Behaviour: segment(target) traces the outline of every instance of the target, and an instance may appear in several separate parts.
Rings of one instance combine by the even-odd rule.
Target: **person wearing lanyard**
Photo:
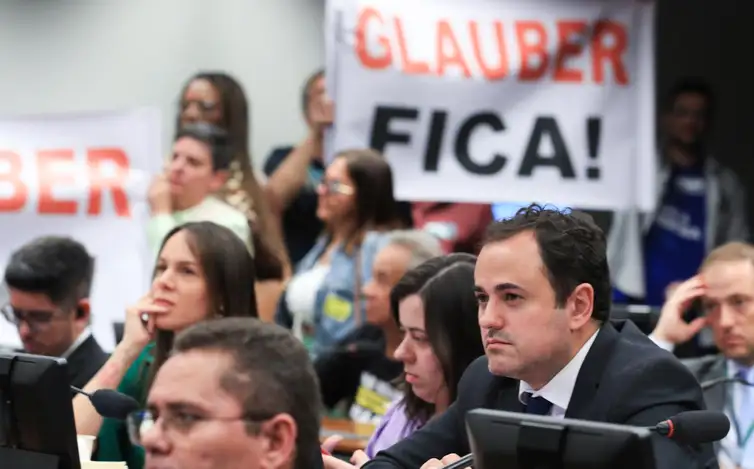
[[[720,354],[683,361],[702,384],[706,406],[710,410],[726,412],[731,422],[731,430],[723,440],[715,444],[715,449],[721,469],[754,469],[754,386],[739,383],[734,380],[754,383],[754,245],[741,242],[731,242],[716,248],[706,257],[697,275],[679,285],[669,296],[663,307],[657,326],[650,336],[660,347],[672,351],[674,346],[688,341],[705,328],[710,330]],[[690,322],[684,321],[684,314],[695,301],[700,301],[704,315]],[[703,383],[717,383],[707,386]]]

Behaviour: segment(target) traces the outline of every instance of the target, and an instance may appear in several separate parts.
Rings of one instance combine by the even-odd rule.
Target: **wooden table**
[[[337,453],[345,454],[349,456],[356,450],[363,450],[366,448],[368,441],[375,429],[374,425],[358,423],[344,419],[335,419],[326,417],[322,421],[322,428],[320,434],[320,441],[324,441],[328,437],[336,434],[342,436],[343,440],[337,445],[334,451]]]

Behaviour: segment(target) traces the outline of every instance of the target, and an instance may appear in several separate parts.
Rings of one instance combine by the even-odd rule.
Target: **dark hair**
[[[594,304],[592,314],[593,319],[604,321],[609,320],[612,291],[606,253],[606,242],[604,233],[588,214],[576,211],[552,209],[535,204],[519,209],[513,217],[494,222],[487,228],[485,244],[503,241],[525,232],[530,232],[534,234],[549,282],[554,291],[557,307],[563,307],[568,298],[577,286],[585,283],[591,285],[594,290]]]
[[[191,77],[182,88],[181,97],[185,95],[186,90],[193,81],[205,80],[212,84],[220,96],[223,119],[219,125],[227,132],[229,142],[233,149],[233,161],[237,163],[243,177],[242,189],[252,201],[256,217],[252,232],[252,240],[255,250],[254,261],[262,279],[283,278],[284,265],[289,261],[286,249],[267,201],[264,191],[255,177],[249,154],[249,129],[250,121],[248,100],[240,83],[228,74],[221,72],[199,72]],[[179,112],[176,122],[176,133],[181,129],[181,116]]]
[[[186,232],[189,248],[201,266],[205,281],[208,299],[207,303],[213,310],[207,312],[208,319],[222,317],[258,317],[257,306],[254,284],[256,279],[253,261],[247,247],[241,239],[229,229],[211,222],[202,221],[184,224],[171,230],[162,241],[160,252],[171,237],[180,232]],[[157,330],[154,352],[154,361],[151,367],[144,397],[152,383],[155,375],[166,359],[173,344],[174,333],[171,331]]]
[[[389,164],[380,153],[370,149],[344,151],[336,155],[336,158],[343,158],[346,163],[346,169],[355,186],[355,206],[357,221],[350,241],[359,243],[361,235],[368,230],[388,230],[400,227],[396,200],[394,200],[392,171]]]
[[[301,101],[302,111],[305,117],[307,117],[308,106],[310,101],[310,95],[311,89],[316,81],[323,77],[325,72],[324,69],[318,69],[307,78],[302,88],[301,95]]]
[[[69,237],[48,236],[33,240],[12,253],[4,274],[5,282],[8,287],[25,292],[45,294],[55,305],[67,310],[74,310],[81,299],[89,297],[93,277],[94,261],[82,244]]]
[[[267,419],[279,414],[288,414],[295,420],[297,428],[295,469],[312,468],[321,456],[319,448],[319,412],[322,407],[317,376],[304,345],[286,330],[278,326],[253,319],[235,318],[225,318],[192,326],[179,334],[176,339],[173,353],[183,353],[196,350],[210,350],[228,353],[233,357],[234,367],[226,372],[220,383],[221,388],[238,399],[245,415],[260,419]],[[258,431],[258,426],[252,424],[247,427],[250,432]]]
[[[391,290],[390,298],[391,308],[396,322],[399,323],[399,303],[410,295],[418,294],[423,302],[426,334],[433,351],[442,367],[443,377],[448,388],[451,402],[455,401],[457,394],[457,387],[463,373],[469,364],[484,353],[478,322],[478,305],[474,293],[474,272],[476,257],[470,254],[455,253],[433,258],[407,272]],[[412,392],[410,386],[406,386],[403,401],[409,421],[426,422],[435,414],[435,406],[421,399]]]
[[[665,100],[664,107],[666,111],[672,111],[675,106],[677,100],[681,95],[690,94],[696,94],[702,96],[706,102],[706,114],[709,119],[714,115],[715,99],[712,89],[708,82],[698,77],[686,77],[675,82],[666,95]]]
[[[185,137],[198,141],[208,146],[211,150],[213,171],[228,170],[233,157],[233,150],[229,141],[227,132],[218,127],[208,123],[201,122],[195,124],[187,125],[178,130],[175,141]]]

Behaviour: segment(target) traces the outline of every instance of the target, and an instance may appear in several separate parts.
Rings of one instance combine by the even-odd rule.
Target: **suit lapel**
[[[503,377],[497,377],[498,383],[490,388],[497,390],[497,395],[494,401],[495,403],[494,408],[506,411],[515,412],[523,412],[524,410],[523,404],[520,402],[518,394],[519,388],[519,381],[511,378]]]
[[[725,405],[728,386],[724,385],[718,385],[704,390],[704,399],[707,406],[708,410],[723,411]],[[727,372],[725,356],[720,355],[709,367],[706,373],[698,377],[700,382],[704,382],[725,377]]]
[[[587,411],[594,408],[593,400],[598,388],[603,373],[617,341],[618,333],[611,322],[606,322],[600,329],[579,371],[565,416],[567,418],[586,419],[590,417]]]

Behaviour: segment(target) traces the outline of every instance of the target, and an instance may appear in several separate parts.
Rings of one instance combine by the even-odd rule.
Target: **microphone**
[[[102,389],[89,393],[73,386],[70,386],[73,391],[84,396],[88,397],[93,406],[100,416],[107,418],[119,420],[125,420],[128,414],[139,409],[139,403],[131,397],[114,390],[108,389]]]
[[[728,434],[730,427],[730,421],[724,413],[704,410],[688,411],[680,413],[651,427],[646,428],[684,445],[694,445],[715,442],[723,439]],[[442,469],[463,469],[473,464],[473,454],[468,454],[455,462],[442,467]]]
[[[683,412],[660,423],[653,427],[649,427],[649,429],[661,435],[685,445],[695,445],[715,442],[723,439],[728,433],[730,429],[730,422],[727,416],[721,412],[703,410]]]
[[[729,384],[733,383],[742,384],[746,386],[754,386],[754,383],[751,383],[741,378],[737,377],[721,377],[718,378],[702,382],[700,386],[702,390],[707,390],[722,384]]]

